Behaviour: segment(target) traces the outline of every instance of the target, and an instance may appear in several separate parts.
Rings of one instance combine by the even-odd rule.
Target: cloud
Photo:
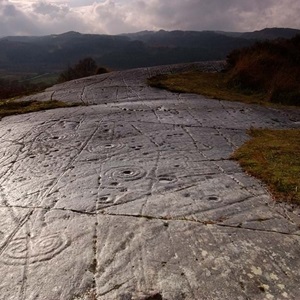
[[[140,17],[145,18],[148,26],[154,25],[157,28],[162,28],[170,30],[178,28],[188,30],[216,30],[243,31],[261,29],[264,27],[295,27],[300,28],[300,19],[298,18],[300,11],[300,5],[299,0],[285,0],[281,1],[271,0],[225,0],[227,1],[219,0],[189,0],[185,1],[175,0],[166,0],[162,1],[156,0],[150,0],[144,3],[147,10]]]
[[[84,32],[88,32],[90,28],[89,28],[81,14],[69,7],[68,3],[41,1],[36,2],[24,1],[18,1],[0,0],[0,36],[13,35],[40,35],[56,33],[61,33],[72,30]]]
[[[127,3],[123,4],[112,0],[107,0],[101,3],[95,3],[91,6],[81,11],[82,14],[92,30],[92,32],[101,32],[111,34],[115,34],[119,33],[136,31],[140,30],[140,25],[135,22],[131,21],[132,10],[132,6]]]
[[[31,32],[37,33],[35,24],[27,14],[20,10],[8,1],[4,0],[0,1],[0,36],[9,35],[14,35],[19,34],[17,35],[27,34]]]
[[[66,16],[70,11],[70,8],[66,5],[61,5],[53,4],[42,1],[32,5],[33,11],[33,13],[40,14],[51,17],[52,18],[62,18]]]
[[[251,31],[269,27],[287,27],[300,28],[300,4],[299,0],[220,0],[109,0],[41,0],[37,1],[27,0],[0,0],[0,36],[11,34],[43,34],[60,33],[72,30],[82,32],[114,34],[144,30],[156,30],[160,29],[171,30],[179,29],[186,30],[214,30],[237,31]]]

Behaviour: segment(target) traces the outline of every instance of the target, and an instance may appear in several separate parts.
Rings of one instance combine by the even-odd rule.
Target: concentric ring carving
[[[44,235],[28,241],[26,237],[19,238],[15,239],[10,243],[5,251],[2,256],[2,261],[7,264],[12,265],[23,265],[27,263],[32,264],[53,259],[57,255],[67,248],[70,244],[70,241],[65,234],[56,234]]]
[[[92,144],[88,145],[87,149],[88,151],[93,153],[98,152],[102,154],[108,154],[117,152],[121,150],[125,147],[126,147],[126,144],[122,143],[111,143],[107,142],[109,143],[98,145]]]
[[[121,167],[116,167],[112,168],[105,172],[105,177],[113,179],[117,181],[133,181],[138,180],[142,178],[146,175],[146,171],[143,168],[134,166],[119,166]]]

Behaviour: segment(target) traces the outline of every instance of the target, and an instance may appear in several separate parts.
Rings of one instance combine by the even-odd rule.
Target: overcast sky
[[[30,0],[0,0],[0,36],[13,35],[34,35],[57,34],[69,31],[77,31],[83,33],[115,34],[148,30],[157,30],[161,29],[170,30],[213,30],[236,31],[252,31],[262,29],[266,27],[288,27],[300,29],[300,0],[51,0],[34,1]]]

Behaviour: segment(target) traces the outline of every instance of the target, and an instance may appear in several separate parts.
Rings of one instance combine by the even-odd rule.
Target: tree
[[[78,76],[77,78],[85,77],[90,76],[96,74],[97,66],[96,62],[91,58],[89,57],[82,60],[80,60],[78,64],[76,64],[74,68],[76,76]]]
[[[108,72],[107,69],[106,69],[102,67],[98,68],[96,63],[94,59],[88,57],[81,60],[73,67],[68,67],[67,70],[63,71],[60,75],[58,81],[60,83],[68,81],[75,79],[81,78],[94,75],[96,74],[100,74],[99,71],[100,69],[102,74]]]

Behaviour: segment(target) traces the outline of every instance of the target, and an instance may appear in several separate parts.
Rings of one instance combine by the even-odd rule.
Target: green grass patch
[[[247,142],[234,153],[232,158],[238,160],[244,170],[250,174],[262,180],[269,188],[275,198],[280,201],[287,201],[300,204],[300,129],[282,130],[256,129],[252,129],[248,131],[252,139]]]
[[[77,103],[73,104],[68,104],[64,102],[55,100],[43,101],[16,101],[11,100],[7,101],[0,101],[0,118],[7,116],[19,114],[22,114],[44,110],[59,108],[68,107],[78,106],[81,105]]]

